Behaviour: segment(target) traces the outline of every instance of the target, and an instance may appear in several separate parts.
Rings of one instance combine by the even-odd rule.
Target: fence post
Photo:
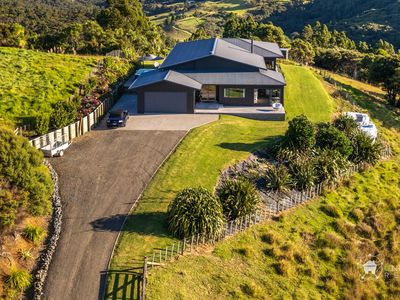
[[[170,260],[174,259],[173,258],[174,252],[175,242],[172,246]]]
[[[146,296],[146,284],[147,268],[147,256],[145,256],[143,269],[143,273],[142,286],[141,300],[145,300]]]
[[[182,255],[183,255],[186,248],[186,238],[184,238],[183,242],[182,251]]]
[[[167,261],[168,253],[168,246],[166,246],[165,257],[165,261]]]
[[[191,243],[190,252],[192,252],[194,239],[194,235],[192,235],[191,238]]]

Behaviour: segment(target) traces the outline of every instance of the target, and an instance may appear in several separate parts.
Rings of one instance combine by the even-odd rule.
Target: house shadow
[[[222,143],[216,145],[219,146],[219,147],[230,150],[243,152],[243,151],[251,153],[266,147],[275,143],[280,140],[283,136],[273,136],[271,137],[267,137],[263,139],[256,142],[250,143],[243,143],[239,142],[233,143]]]
[[[142,234],[159,236],[162,237],[169,236],[166,227],[166,221],[167,215],[163,212],[151,212],[149,213],[136,213],[132,215],[121,214],[117,214],[109,217],[105,217],[97,219],[91,222],[90,223],[94,231],[103,232],[128,232]],[[121,227],[124,223],[124,225],[121,229]]]
[[[100,277],[99,300],[109,300],[120,299],[137,300],[141,299],[142,283],[142,268],[138,268],[136,269],[115,270],[111,270],[105,271],[100,273]]]

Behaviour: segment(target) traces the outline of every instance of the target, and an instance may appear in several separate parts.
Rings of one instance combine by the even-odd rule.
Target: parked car
[[[47,158],[48,157],[52,157],[57,156],[61,157],[64,155],[64,151],[70,146],[71,142],[55,141],[41,148],[41,150]]]
[[[125,127],[126,125],[126,123],[129,117],[129,114],[127,110],[114,110],[110,112],[106,122],[107,122],[107,127]]]

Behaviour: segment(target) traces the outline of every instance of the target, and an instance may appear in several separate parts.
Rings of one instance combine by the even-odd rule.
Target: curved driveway
[[[186,131],[148,131],[126,130],[98,130],[92,132],[73,143],[66,153],[64,157],[52,159],[51,162],[59,175],[60,190],[63,203],[63,228],[56,252],[50,267],[46,283],[44,299],[59,300],[98,299],[101,292],[100,276],[102,272],[106,271],[110,255],[119,230],[134,201],[138,198],[158,167],[184,135]]]

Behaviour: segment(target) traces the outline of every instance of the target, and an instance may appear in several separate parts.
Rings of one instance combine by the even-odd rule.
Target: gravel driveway
[[[122,223],[132,204],[139,196],[155,171],[169,153],[184,135],[186,131],[140,131],[118,130],[100,130],[92,132],[73,143],[62,158],[50,159],[59,176],[60,188],[63,205],[63,228],[60,240],[48,274],[44,298],[58,300],[98,299],[101,291],[100,274],[106,270],[112,249]]]

